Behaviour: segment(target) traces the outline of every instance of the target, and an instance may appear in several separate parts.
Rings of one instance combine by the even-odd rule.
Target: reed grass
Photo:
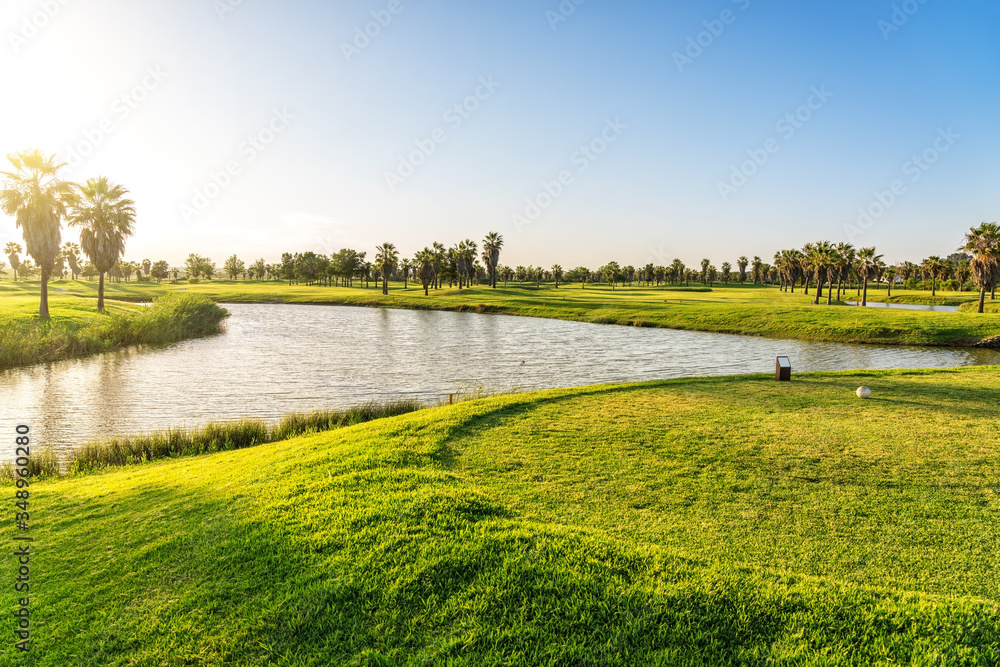
[[[246,418],[232,421],[212,422],[193,428],[176,428],[140,434],[114,437],[84,444],[74,452],[68,464],[70,474],[87,472],[104,468],[129,465],[160,459],[242,449],[284,440],[303,434],[325,432],[358,424],[417,411],[426,406],[416,400],[401,400],[382,403],[374,402],[344,410],[323,410],[290,413],[274,424],[255,418]]]
[[[60,471],[59,459],[55,453],[48,449],[36,449],[36,453],[29,458],[27,467],[29,477],[34,478],[58,476]],[[12,482],[18,478],[15,467],[11,461],[0,464],[0,481],[7,482]]]
[[[83,356],[141,344],[162,345],[221,332],[228,312],[203,295],[170,293],[154,299],[150,307],[134,310],[114,309],[106,313],[90,312],[84,317],[79,316],[79,307],[73,309],[74,317],[60,317],[57,313],[52,319],[44,320],[34,317],[7,317],[0,328],[0,369]]]

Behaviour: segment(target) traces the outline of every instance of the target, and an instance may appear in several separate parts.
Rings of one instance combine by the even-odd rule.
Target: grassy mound
[[[42,320],[25,312],[28,307],[37,310],[37,304],[22,297],[4,296],[0,308],[0,368],[52,361],[108,351],[138,344],[158,345],[218,333],[228,313],[205,296],[171,293],[156,298],[148,308],[108,303],[108,313],[97,313],[94,301],[70,297],[54,297],[51,306],[51,320]]]
[[[32,485],[35,541],[44,552],[32,590],[35,665],[374,665],[389,664],[986,665],[1000,662],[1000,573],[994,565],[1000,542],[998,369],[800,375],[788,385],[761,378],[723,378],[545,392],[463,403],[242,450],[148,464]],[[873,388],[873,399],[861,402],[852,392],[861,383]],[[1,664],[16,664],[10,645],[3,647]]]

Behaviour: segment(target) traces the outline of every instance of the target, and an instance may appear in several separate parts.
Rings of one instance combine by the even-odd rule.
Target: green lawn
[[[262,302],[318,303],[491,312],[601,323],[671,328],[783,338],[879,344],[926,345],[971,345],[1000,334],[1000,319],[995,311],[981,316],[973,312],[945,313],[868,309],[836,305],[813,305],[806,295],[782,293],[775,287],[736,286],[715,288],[708,292],[637,288],[622,288],[612,292],[606,285],[593,286],[565,285],[557,289],[550,284],[537,288],[532,285],[501,287],[495,290],[479,286],[468,290],[442,289],[425,298],[422,288],[391,283],[389,297],[374,289],[289,285],[283,282],[212,281],[189,284],[183,281],[177,284],[131,283],[110,284],[107,288],[109,298],[138,300],[173,291],[204,295],[223,303]],[[88,281],[58,281],[53,285],[71,295],[94,296],[97,283]],[[30,294],[37,286],[19,283],[16,288]],[[900,293],[900,298],[914,299],[927,293]],[[958,293],[941,293],[941,299],[959,300]],[[854,291],[848,291],[845,298],[854,298]],[[869,291],[877,299],[878,290]]]
[[[33,665],[440,665],[764,665],[1000,665],[1000,491],[995,474],[1000,464],[1000,367],[957,370],[868,372],[798,375],[789,385],[758,376],[670,381],[653,384],[551,391],[463,403],[244,450],[164,461],[33,484],[31,509],[38,559],[32,571]],[[863,403],[853,393],[862,382],[873,389],[873,399]],[[16,664],[9,641],[2,647],[2,664]]]
[[[0,369],[97,353],[137,344],[162,344],[218,332],[226,312],[204,297],[178,293],[150,308],[119,301],[106,300],[104,315],[96,311],[96,299],[72,294],[57,284],[49,293],[50,320],[38,318],[39,300],[37,286],[20,283],[0,282]]]

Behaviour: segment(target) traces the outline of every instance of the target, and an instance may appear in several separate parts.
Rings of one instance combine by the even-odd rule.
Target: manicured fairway
[[[239,451],[175,459],[32,485],[31,513],[38,553],[31,593],[35,665],[372,665],[381,664],[992,665],[1000,663],[1000,493],[996,473],[1000,466],[1000,367],[940,371],[902,371],[799,375],[788,385],[765,378],[722,378],[543,392],[463,403]],[[853,393],[861,383],[873,388],[873,400],[862,402]],[[0,662],[16,665],[8,642]]]
[[[420,287],[391,283],[388,297],[375,289],[290,285],[284,282],[212,281],[189,284],[183,281],[177,284],[123,283],[108,285],[109,298],[140,300],[173,291],[204,295],[221,303],[258,302],[316,303],[487,312],[612,324],[659,327],[782,338],[859,343],[912,345],[971,345],[1000,334],[1000,319],[996,312],[980,315],[973,312],[941,313],[856,308],[840,305],[813,305],[809,296],[781,292],[775,287],[746,286],[714,287],[712,291],[679,291],[675,289],[620,288],[612,292],[606,285],[593,286],[565,285],[557,289],[552,285],[511,285],[494,290],[484,287],[438,290],[425,297]],[[57,281],[56,286],[71,294],[94,296],[97,283],[85,281]],[[35,287],[19,283],[17,288],[30,292]],[[854,298],[854,290],[844,296]]]

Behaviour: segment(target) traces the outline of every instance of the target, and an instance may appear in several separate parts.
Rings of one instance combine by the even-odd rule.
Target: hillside
[[[502,397],[439,408],[244,450],[177,459],[33,484],[32,520],[40,557],[32,597],[35,665],[618,664],[873,664],[982,665],[1000,662],[1000,573],[994,565],[1000,543],[998,367],[958,370],[811,374],[784,385],[759,376],[575,389]],[[853,390],[862,383],[874,388],[872,401],[857,400]],[[7,643],[0,663],[18,665]]]

